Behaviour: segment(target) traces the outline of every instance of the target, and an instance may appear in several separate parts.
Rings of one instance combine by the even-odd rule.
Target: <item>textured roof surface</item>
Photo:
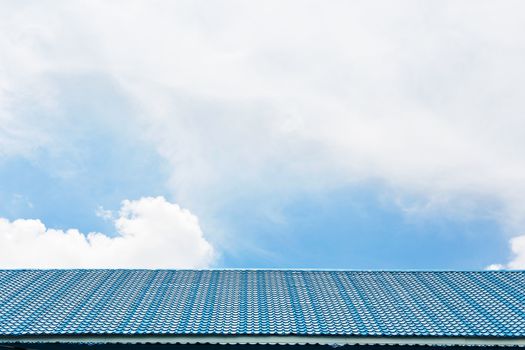
[[[228,270],[193,271],[189,270],[170,271],[166,270],[0,270],[0,335],[47,334],[160,334],[183,335],[191,334],[278,335],[294,334],[299,335],[428,336],[502,337],[525,337],[525,272],[374,272],[340,271]]]

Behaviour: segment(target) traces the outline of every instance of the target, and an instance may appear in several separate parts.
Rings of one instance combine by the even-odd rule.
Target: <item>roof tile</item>
[[[0,270],[0,335],[49,334],[162,334],[181,335],[186,334],[287,335],[432,336],[495,337],[525,337],[525,271],[438,272],[332,271],[239,270]]]

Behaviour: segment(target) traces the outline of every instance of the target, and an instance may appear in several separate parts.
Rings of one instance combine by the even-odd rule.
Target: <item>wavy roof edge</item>
[[[38,335],[26,336],[0,336],[0,344],[32,344],[36,343],[59,344],[186,344],[237,345],[324,345],[335,346],[358,345],[405,345],[428,346],[472,346],[525,347],[525,338],[511,338],[459,337],[392,337],[378,336],[374,337],[366,336],[312,336],[284,335],[174,335],[47,335]]]

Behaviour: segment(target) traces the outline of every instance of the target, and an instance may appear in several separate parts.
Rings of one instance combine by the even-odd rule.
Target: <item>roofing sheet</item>
[[[279,335],[441,337],[525,337],[525,271],[431,272],[256,270],[0,270],[0,336],[39,335]]]

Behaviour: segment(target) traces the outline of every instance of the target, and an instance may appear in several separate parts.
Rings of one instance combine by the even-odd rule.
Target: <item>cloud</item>
[[[113,220],[114,218],[113,213],[111,210],[107,210],[105,209],[101,206],[99,206],[96,211],[95,213],[97,217],[99,217],[105,220]]]
[[[492,264],[488,266],[487,265],[486,270],[493,271],[501,270],[505,268],[504,265],[500,264]]]
[[[525,269],[525,234],[520,236],[514,237],[511,241],[511,249],[514,256],[507,266],[511,269]]]
[[[512,253],[512,256],[509,262],[505,264],[492,264],[487,267],[488,270],[514,269],[525,270],[525,235],[521,235],[516,237],[515,237],[510,240],[510,245]]]
[[[117,233],[114,237],[95,232],[84,234],[75,229],[61,230],[48,228],[39,220],[20,219],[11,221],[0,217],[0,268],[201,268],[208,267],[213,263],[215,255],[213,247],[204,237],[197,218],[187,210],[167,201],[162,197],[145,197],[135,201],[123,200],[118,217],[114,222]]]
[[[471,2],[418,3],[410,1],[363,3],[334,2],[329,5],[311,2],[304,6],[292,1],[256,6],[227,1],[216,7],[184,6],[153,8],[129,11],[122,15],[118,27],[137,31],[132,43],[147,53],[138,62],[117,53],[131,47],[119,30],[92,37],[105,48],[116,42],[120,49],[103,52],[116,75],[125,90],[137,101],[148,136],[172,166],[171,185],[178,198],[193,207],[250,194],[287,194],[339,186],[362,180],[379,180],[404,197],[421,197],[422,207],[447,209],[450,215],[469,215],[484,206],[513,233],[525,224],[525,183],[525,158],[520,150],[525,148],[524,89],[525,70],[520,62],[525,58],[525,39],[515,33],[525,32],[525,21],[516,8],[525,9],[523,3],[510,1],[497,4],[484,1],[473,7]],[[99,28],[109,28],[110,15],[98,17]],[[152,24],[137,29],[136,23]]]
[[[0,42],[4,47],[1,78],[13,102],[3,107],[12,115],[18,115],[18,106],[31,102],[60,109],[60,81],[55,76],[101,74],[112,78],[134,106],[128,122],[142,125],[140,138],[147,138],[167,161],[171,170],[170,186],[179,203],[192,208],[220,207],[246,196],[266,196],[278,202],[298,193],[332,188],[363,180],[376,180],[395,190],[393,201],[415,213],[444,208],[451,215],[487,214],[499,220],[513,236],[525,226],[525,137],[525,104],[525,35],[525,2],[515,1],[453,1],[427,2],[407,1],[330,1],[266,1],[254,4],[240,1],[202,2],[136,1],[56,2],[51,10],[43,2],[2,4]],[[24,145],[25,137],[7,138],[10,144]],[[418,198],[418,206],[406,205],[406,198]]]

